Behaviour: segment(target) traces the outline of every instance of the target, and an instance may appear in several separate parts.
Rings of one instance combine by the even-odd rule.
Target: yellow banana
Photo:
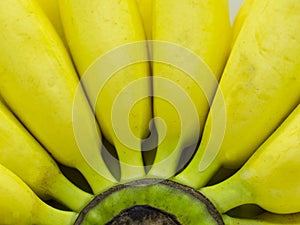
[[[204,185],[221,166],[228,168],[237,169],[247,160],[260,145],[288,115],[297,104],[300,97],[300,77],[297,73],[300,69],[300,43],[300,13],[300,2],[293,0],[284,1],[256,0],[250,13],[235,43],[221,79],[219,88],[215,96],[211,107],[214,111],[209,113],[200,145],[193,159],[183,172],[174,179],[180,182],[198,188]],[[223,121],[220,115],[212,113],[224,110],[227,111]],[[216,133],[210,131],[214,128],[223,135],[216,140]],[[220,146],[215,146],[217,141],[221,141]]]
[[[53,225],[73,225],[78,214],[73,212],[62,211],[51,207],[40,200],[22,180],[9,170],[0,164],[0,224],[5,225],[30,225],[34,224]]]
[[[225,225],[300,225],[300,213],[290,214],[280,214],[264,213],[252,219],[246,219],[236,218],[225,215],[223,215],[223,218]]]
[[[300,212],[300,194],[299,190],[300,186],[300,168],[300,105],[299,105],[281,125],[260,147],[237,173],[226,180],[218,184],[200,189],[201,192],[213,202],[220,212],[225,212],[240,205],[249,204],[257,204],[262,208],[270,212],[284,214]]]
[[[249,15],[253,5],[254,0],[244,0],[233,22],[233,43],[232,41],[233,45],[239,33],[242,28],[245,21],[248,16]]]
[[[152,10],[153,0],[136,0],[138,5],[139,10],[143,24],[145,33],[148,40],[151,40],[152,38]]]
[[[208,1],[198,0],[197,1],[191,0],[182,1],[176,0],[155,0],[153,3],[153,14],[152,37],[154,41],[159,41],[159,43],[154,42],[152,48],[154,60],[153,66],[154,118],[161,118],[155,122],[158,133],[159,143],[154,163],[149,173],[150,176],[155,176],[167,178],[175,174],[178,161],[183,149],[196,144],[200,136],[209,107],[210,102],[216,89],[221,72],[226,61],[230,46],[231,36],[231,30],[228,4],[228,0],[212,0]]]
[[[147,47],[146,43],[133,43],[146,40],[136,1],[134,0],[126,0],[122,1],[114,0],[110,1],[98,0],[80,0],[76,1],[64,0],[60,0],[61,14],[64,28],[68,43],[76,65],[81,76],[91,102],[96,108],[96,115],[105,138],[115,146],[119,158],[121,170],[121,180],[126,180],[141,177],[144,175],[143,161],[141,151],[141,139],[146,137],[149,132],[148,126],[151,116],[151,108],[149,70],[149,66],[147,62],[130,65],[132,59],[143,60],[148,60],[147,55]],[[113,74],[109,74],[111,67],[120,70]],[[88,68],[101,56],[103,56],[92,68]],[[98,88],[96,84],[98,81],[103,87]],[[135,136],[136,140],[131,140],[131,135]],[[101,59],[106,60],[106,63],[102,63]],[[139,101],[140,96],[146,97]]]
[[[74,211],[79,211],[92,199],[91,195],[82,191],[65,178],[54,161],[48,154],[4,105],[1,101],[0,104],[0,134],[1,138],[0,145],[0,163],[20,177],[25,183],[31,187],[35,193],[44,198],[48,198],[49,196],[62,203]]]
[[[61,22],[60,15],[58,0],[36,0],[51,22],[55,28],[55,29],[67,47],[65,37],[63,30],[63,27]]]
[[[95,127],[94,116],[80,87],[78,78],[68,54],[54,29],[36,2],[29,0],[13,0],[0,2],[0,94],[11,109],[22,122],[47,150],[62,164],[79,169],[87,179],[95,192],[100,192],[112,185],[113,179],[100,156],[99,152],[101,141]],[[96,161],[91,166],[82,155],[83,152]],[[77,126],[77,134],[74,135],[75,126]],[[78,116],[73,119],[73,113]]]

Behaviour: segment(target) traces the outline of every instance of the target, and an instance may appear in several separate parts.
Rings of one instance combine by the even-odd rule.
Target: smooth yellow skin
[[[79,81],[71,61],[65,48],[59,37],[50,23],[40,8],[35,2],[27,0],[12,0],[7,2],[1,1],[0,8],[0,94],[12,110],[26,127],[59,162],[70,167],[74,167],[80,170],[87,179],[95,192],[100,192],[110,186],[113,180],[101,157],[98,158],[98,167],[94,169],[89,165],[82,155],[75,139],[73,128],[73,102]],[[83,93],[79,91],[80,102],[78,106],[83,119],[84,120],[75,122],[85,124],[81,134],[86,141],[85,149],[82,151],[93,152],[99,156],[100,140],[98,133],[92,129],[94,125],[94,118],[87,101]],[[99,175],[95,170],[103,172]],[[101,174],[105,174],[106,178],[102,177]],[[91,144],[97,142],[98,146],[93,144]]]
[[[253,155],[238,172],[226,180],[216,185],[200,189],[200,191],[210,199],[221,212],[225,212],[240,205],[247,204],[256,204],[270,212],[284,214],[300,212],[300,181],[298,178],[300,175],[299,164],[300,166],[300,104],[272,135],[265,141]]]
[[[60,13],[58,0],[34,0],[37,1],[40,6],[43,10],[53,25],[55,29],[59,35],[62,40],[63,40],[64,44],[66,44],[66,42],[62,24],[60,16]]]
[[[300,25],[300,2],[295,0],[283,1],[257,0],[243,26],[233,48],[220,82],[220,87],[216,94],[212,106],[218,111],[223,109],[222,97],[224,97],[226,108],[226,127],[221,147],[217,149],[207,149],[211,136],[211,120],[215,115],[209,114],[203,134],[201,143],[194,158],[185,170],[175,178],[179,182],[198,188],[204,186],[220,166],[235,169],[239,168],[271,134],[274,130],[289,114],[298,103],[300,96],[300,77],[298,73],[300,69]],[[211,157],[213,151],[218,153],[217,157]]]
[[[233,22],[233,39],[232,43],[234,44],[235,41],[242,28],[245,21],[250,13],[251,10],[253,6],[254,0],[244,0]]]
[[[194,79],[180,68],[167,64],[160,63],[154,61],[162,57],[179,61],[185,61],[189,64],[189,59],[181,57],[181,53],[172,53],[161,50],[154,42],[152,50],[154,57],[153,70],[154,82],[153,80],[154,101],[153,105],[154,109],[154,116],[163,120],[165,124],[160,123],[156,123],[159,139],[163,141],[158,147],[154,164],[149,174],[155,176],[169,178],[175,174],[178,160],[183,148],[197,143],[205,121],[209,107],[208,101],[211,101],[213,95],[228,55],[231,41],[231,28],[229,16],[228,0],[211,0],[207,1],[201,0],[187,0],[183,1],[177,0],[154,0],[153,5],[152,36],[153,40],[163,41],[181,46],[183,50],[191,51],[203,61],[202,65],[190,65],[196,68],[195,73],[201,77],[204,67],[211,69],[209,76],[213,78],[216,82],[210,83],[206,80],[199,83],[209,89],[207,97]],[[182,88],[183,93],[187,94],[196,109],[198,116],[193,118],[189,114],[185,116],[174,107],[186,105],[186,99],[182,98],[183,94],[178,94],[176,101],[171,105],[169,99],[162,99],[159,93],[164,93],[168,92],[177,95],[173,87],[168,87],[168,83],[164,84],[156,78],[164,78],[178,86],[177,89]],[[189,131],[183,134],[183,138],[178,138],[184,129],[181,126],[181,122],[188,127]],[[164,137],[163,127],[166,127],[166,136]],[[171,153],[175,155],[169,157]],[[200,132],[197,132],[200,126]]]
[[[264,213],[252,219],[247,219],[235,218],[225,215],[222,216],[225,224],[228,225],[300,225],[300,213],[280,215],[281,214]]]
[[[142,21],[143,23],[144,29],[146,36],[147,39],[150,40],[152,39],[152,14],[153,0],[136,0]]]
[[[5,225],[30,225],[34,224],[53,225],[73,225],[77,216],[77,213],[58,210],[47,205],[39,199],[23,181],[13,173],[9,170],[0,164],[0,224]]]
[[[84,192],[78,188],[63,176],[55,162],[36,140],[31,135],[14,116],[5,106],[1,101],[0,103],[0,135],[1,139],[0,146],[0,163],[20,177],[24,182],[32,188],[32,190],[44,199],[52,198],[64,204],[71,209],[75,211],[80,211],[93,197],[89,194]]]
[[[128,85],[140,78],[149,78],[149,64],[148,62],[131,65],[118,71],[107,82],[96,100],[92,98],[95,85],[93,81],[83,83],[92,102],[97,101],[96,108],[96,116],[100,124],[104,137],[112,143],[116,149],[121,166],[121,180],[128,180],[143,177],[145,173],[141,151],[141,139],[146,137],[149,132],[149,122],[151,118],[150,84],[150,80],[133,88]],[[65,32],[71,52],[80,75],[84,76],[85,71],[100,57],[112,50],[124,45],[145,40],[145,35],[137,4],[135,0],[126,0],[122,1],[114,0],[110,1],[98,0],[80,0],[76,1],[66,0],[60,0],[61,14]],[[129,58],[139,56],[144,59],[147,59],[147,46],[145,42],[133,51],[128,52],[125,57]],[[142,95],[146,97],[131,108],[129,113],[126,109],[130,100],[138,100],[137,97]],[[134,144],[134,148],[126,145],[132,145],[132,141],[126,137],[127,133],[133,133],[139,140]],[[115,114],[112,110],[114,103],[119,97],[124,100],[117,104],[119,111]],[[117,129],[121,128],[129,122],[130,128],[124,132]],[[107,68],[104,66],[99,73],[107,73]],[[118,61],[112,61],[111,65],[120,66]],[[125,136],[125,140],[120,140],[119,135]],[[122,125],[118,123],[114,125],[114,121],[122,121]],[[123,58],[123,54],[112,58],[116,60],[119,56]]]

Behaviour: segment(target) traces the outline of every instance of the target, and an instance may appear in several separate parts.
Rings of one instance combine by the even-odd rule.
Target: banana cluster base
[[[96,196],[82,211],[79,215],[74,225],[97,225],[142,224],[146,224],[187,225],[198,225],[202,224],[213,225],[224,225],[222,218],[212,203],[203,195],[199,192],[187,186],[182,185],[172,181],[159,179],[147,178],[118,185]]]

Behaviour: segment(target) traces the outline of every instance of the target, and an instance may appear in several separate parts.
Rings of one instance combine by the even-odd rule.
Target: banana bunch
[[[162,208],[181,213],[177,218],[189,218],[184,224],[202,224],[193,220],[201,214],[210,224],[240,225],[261,225],[300,224],[300,130],[300,0],[245,0],[231,25],[229,0],[14,0],[0,1],[0,224],[7,225],[53,225],[92,225],[104,220],[106,224],[114,224],[108,215],[118,218],[116,209],[134,209],[130,203],[152,203],[151,207]],[[169,198],[167,208],[161,193],[167,193],[179,202],[187,200],[193,209],[188,211],[194,215],[181,215],[183,210]],[[217,210],[219,217],[211,222],[209,216],[213,210]],[[166,180],[160,185],[146,184],[154,180]],[[208,210],[195,200],[203,197]],[[75,171],[77,175],[67,173],[68,169]],[[78,181],[74,177],[81,176],[82,180]],[[176,186],[168,187],[169,182]],[[107,208],[112,209],[104,215]],[[191,196],[187,192],[193,190]]]
[[[300,54],[300,45],[296,43],[300,40],[300,33],[299,24],[300,16],[298,12],[300,5],[297,1],[263,1],[255,0],[239,32],[236,39],[222,76],[219,86],[214,98],[204,129],[200,145],[194,157],[184,171],[176,176],[175,180],[196,188],[204,187],[215,172],[222,167],[233,169],[239,169],[250,157],[255,151],[272,133],[291,112],[299,102],[300,96],[300,77],[298,73],[300,66],[299,60]]]

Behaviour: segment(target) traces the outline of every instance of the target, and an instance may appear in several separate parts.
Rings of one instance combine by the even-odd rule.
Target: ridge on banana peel
[[[152,38],[152,9],[154,0],[136,0],[140,14],[146,36],[147,40],[151,40]]]
[[[152,43],[152,33],[153,13],[153,6],[154,0],[136,0],[138,6],[139,12],[143,26],[145,34],[145,39],[150,42],[147,42],[149,61],[150,59],[150,72],[152,72],[152,64],[151,60],[153,59],[151,43]],[[144,162],[146,167],[148,167],[148,165],[152,165],[152,161],[153,161],[151,157],[150,158],[144,155]],[[153,124],[152,123],[152,128],[150,124],[150,128],[151,132],[156,132],[153,128]],[[153,142],[156,142],[152,139],[148,139],[152,146],[153,144],[154,146]],[[147,163],[148,158],[150,162],[147,165]],[[143,152],[147,152],[148,149],[147,149]],[[153,133],[150,134],[153,135]],[[148,168],[145,169],[148,170]]]
[[[53,25],[58,34],[65,45],[67,48],[67,45],[63,29],[62,23],[60,18],[60,14],[58,0],[35,0],[40,6]]]
[[[224,221],[226,225],[300,225],[300,213],[290,214],[280,214],[264,213],[252,219],[248,219],[236,218],[225,215],[222,216]]]
[[[37,195],[42,197],[43,199],[52,198],[75,211],[80,211],[92,199],[92,195],[84,192],[71,183],[61,172],[53,159],[48,154],[44,148],[40,145],[6,107],[0,100],[0,135],[1,139],[0,144],[0,163],[4,166],[9,169],[22,179]]]
[[[80,0],[76,1],[64,0],[60,0],[61,15],[68,44],[76,66],[78,70],[90,101],[93,106],[104,137],[115,147],[119,160],[121,173],[120,180],[122,181],[140,178],[144,176],[145,172],[142,155],[141,148],[142,139],[146,138],[149,132],[149,123],[152,115],[150,92],[150,74],[148,62],[140,62],[132,64],[130,60],[139,57],[143,59],[148,59],[147,44],[145,43],[136,44],[134,51],[129,47],[139,42],[145,41],[145,35],[137,4],[135,0],[126,0],[122,1],[114,0],[108,1],[100,0]],[[118,47],[125,46],[129,43],[128,52],[118,53]],[[114,74],[107,74],[112,67],[115,68]],[[100,64],[106,59],[111,59],[105,65]],[[104,85],[97,88],[97,84]],[[128,63],[122,66],[122,62]]]
[[[213,202],[217,209],[223,213],[238,206],[246,204],[256,204],[267,211],[275,213],[284,214],[295,213],[300,212],[300,194],[299,190],[300,184],[300,179],[297,179],[300,175],[300,106],[299,104],[288,117],[276,130],[258,149],[242,167],[241,169],[232,176],[221,183],[211,186],[201,188],[200,191]]]
[[[229,45],[231,38],[231,32],[228,3],[227,0],[194,1],[190,0],[182,1],[163,0],[159,1],[153,1],[152,15],[152,37],[154,41],[151,50],[153,54],[153,60],[152,64],[153,72],[153,102],[154,118],[160,118],[154,122],[158,133],[159,143],[153,165],[148,174],[150,176],[165,178],[169,178],[177,172],[179,159],[184,149],[191,146],[195,148],[200,137],[206,116],[220,76],[229,52]],[[186,71],[182,66],[189,66],[189,71]],[[155,41],[165,42],[165,46],[160,43],[156,43]],[[175,46],[171,48],[172,43]],[[163,58],[167,60],[162,62]],[[179,110],[183,107],[183,111]],[[194,73],[189,74],[190,71]]]
[[[1,224],[10,225],[30,225],[34,224],[53,225],[72,225],[77,217],[77,213],[66,211],[59,210],[55,208],[51,207],[39,199],[32,191],[22,180],[9,170],[0,164],[0,218]]]
[[[219,116],[209,112],[200,145],[194,157],[184,171],[175,177],[176,181],[198,188],[204,186],[212,176],[221,166],[233,169],[238,169],[272,133],[289,114],[298,103],[300,96],[300,77],[297,73],[300,69],[300,63],[298,59],[300,55],[300,13],[300,2],[292,0],[285,1],[255,0],[252,8],[235,42],[224,71],[211,108],[216,111],[223,110],[225,100],[226,120],[226,127],[223,137],[222,145],[217,148],[213,146],[215,134],[209,131],[213,128],[212,119]]]
[[[13,112],[40,143],[61,163],[67,166],[76,168],[85,176],[95,193],[103,192],[115,182],[99,153],[101,146],[101,140],[95,127],[94,116],[80,84],[71,60],[62,42],[51,24],[37,3],[29,0],[0,1],[0,55],[0,94]],[[83,151],[92,158],[94,164],[90,165],[83,156]],[[74,125],[80,127],[80,134],[74,135]],[[74,120],[73,113],[82,116]],[[75,96],[77,97],[77,102],[73,103]]]

